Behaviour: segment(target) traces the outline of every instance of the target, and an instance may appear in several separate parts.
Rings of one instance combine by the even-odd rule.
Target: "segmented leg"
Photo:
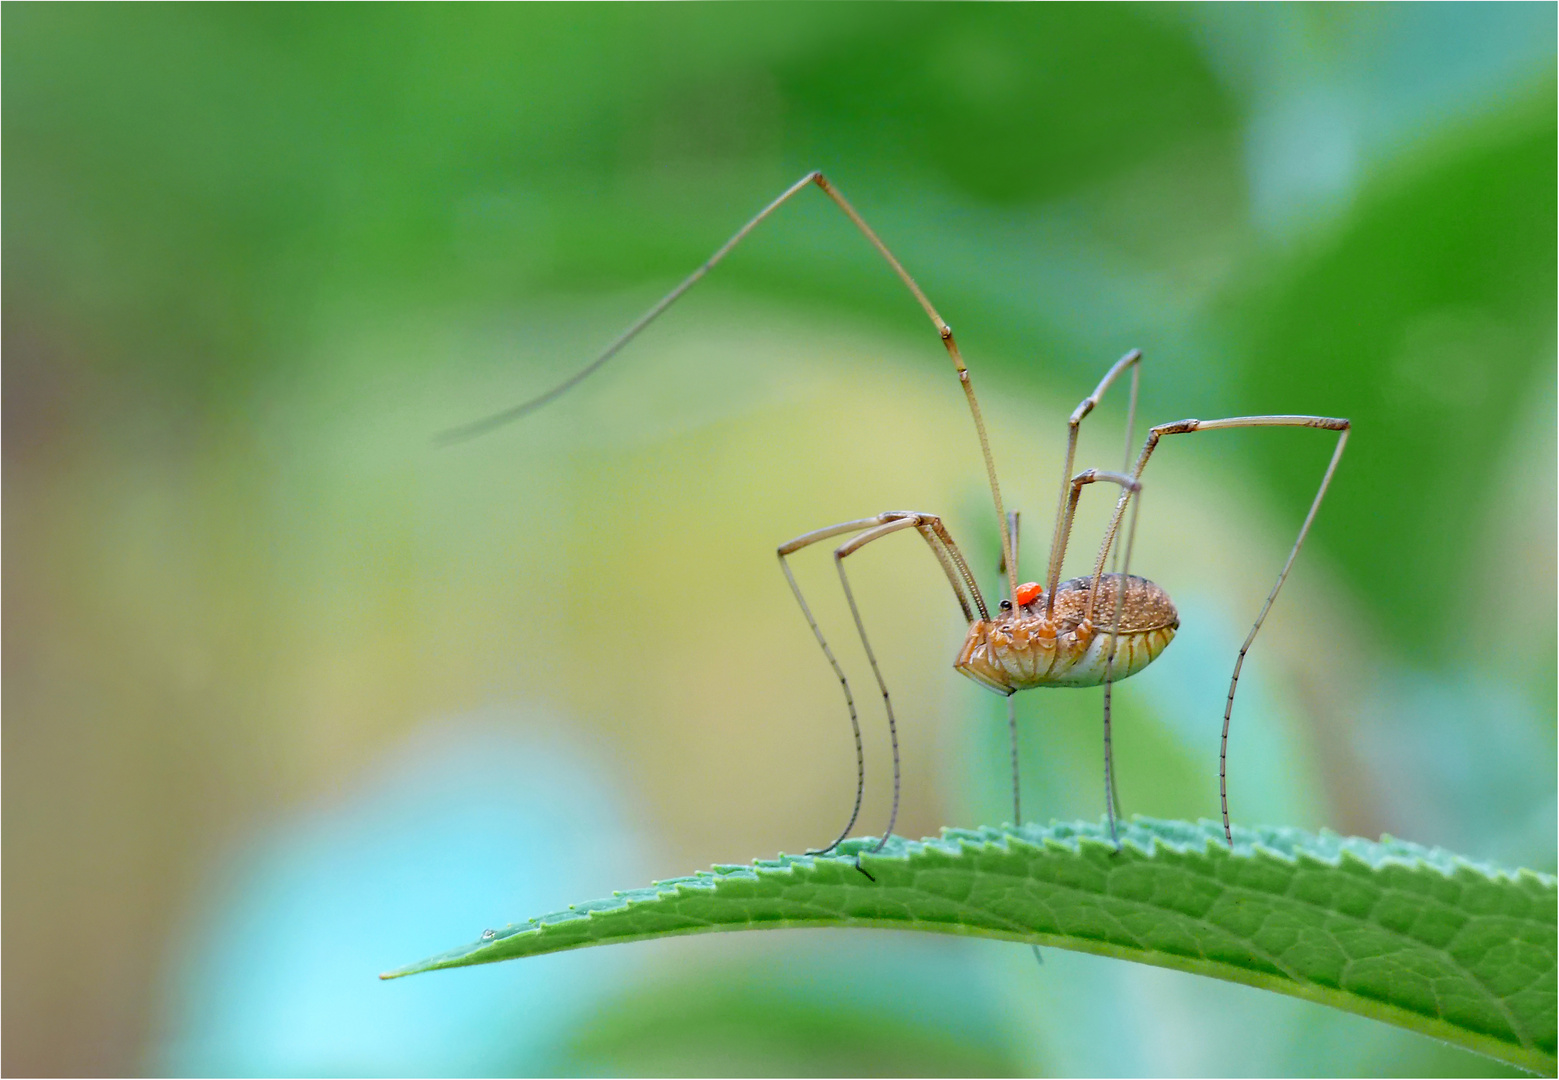
[[[1227,743],[1234,697],[1245,657],[1286,579],[1316,515],[1342,455],[1351,427],[1347,419],[1300,415],[1261,415],[1204,421],[1189,419],[1152,427],[1132,473],[1138,479],[1160,439],[1167,435],[1236,428],[1285,426],[1337,431],[1339,435],[1334,451],[1294,543],[1237,656],[1226,701],[1220,746],[1219,784],[1222,820],[1228,845],[1233,846],[1227,799],[1226,768]],[[1127,489],[1122,492],[1106,532],[1095,564],[1093,585],[1096,590],[1123,514],[1133,492]],[[1087,615],[1092,616],[1091,600]]]
[[[1001,531],[1004,560],[1008,568],[1009,590],[1015,594],[1017,581],[995,467],[982,414],[968,372],[950,328],[909,273],[843,195],[820,171],[811,171],[789,187],[740,228],[701,265],[617,337],[597,358],[547,391],[520,404],[442,434],[438,441],[447,443],[463,441],[512,422],[557,398],[596,372],[721,261],[762,222],[801,191],[815,184],[850,220],[904,284],[935,327],[958,375],[976,430]]]
[[[1105,795],[1111,838],[1119,851],[1116,821],[1122,816],[1113,765],[1112,736],[1112,716],[1113,660],[1115,652],[1113,635],[1118,633],[1122,614],[1126,580],[1129,576],[1129,567],[1137,520],[1141,502],[1140,493],[1140,480],[1132,487],[1123,485],[1126,492],[1138,495],[1132,506],[1132,516],[1124,547],[1120,583],[1116,590],[1116,601],[1108,632],[1112,634],[1112,647],[1106,656],[1105,676],[1103,683],[1103,726]]]
[[[1015,829],[1022,826],[1022,818],[1018,778],[1019,758],[1019,748],[1015,700],[1015,692],[1009,692],[1006,699],[1007,708],[1013,778],[1013,825]],[[1034,958],[1039,965],[1043,966],[1044,960],[1039,945],[1031,945],[1031,951]]]
[[[838,846],[852,831],[858,819],[864,792],[864,755],[858,715],[848,680],[827,642],[787,562],[787,556],[813,543],[851,533],[858,534],[836,549],[834,554],[841,583],[861,640],[883,696],[893,754],[893,805],[888,827],[872,852],[881,851],[896,821],[900,784],[900,768],[895,718],[889,693],[872,649],[844,569],[844,558],[872,541],[911,527],[923,537],[942,567],[968,621],[972,621],[977,610],[981,619],[989,619],[988,609],[971,571],[948,531],[938,516],[911,512],[889,512],[871,518],[859,519],[815,530],[790,541],[777,549],[782,570],[817,640],[841,684],[849,713],[857,755],[857,790],[850,820],[836,839],[824,848],[811,850],[807,854],[825,854]]]
[[[1112,840],[1119,847],[1116,822],[1119,812],[1114,786],[1111,723],[1111,674],[1117,643],[1113,637],[1118,631],[1125,590],[1123,585],[1116,589],[1116,602],[1113,619],[1106,629],[1112,636],[1111,647],[1106,655],[1106,673],[1104,683],[1103,712],[1104,776],[1107,816]],[[1121,486],[1125,494],[1140,494],[1141,484],[1135,477],[1106,470],[1088,469],[1071,478],[1068,483],[1068,494],[1061,512],[1057,533],[1059,543],[1064,546],[1068,541],[1082,487],[1101,481],[1113,482]],[[1123,575],[1129,573],[1131,539],[1134,535],[1136,516],[1134,511],[1124,559]],[[1052,583],[1046,606],[1053,605],[1054,587]],[[1092,585],[1096,595],[1100,580],[1097,575]],[[1089,619],[1093,614],[1090,600]]]
[[[1012,781],[1013,827],[1021,826],[1022,822],[1020,790],[1020,757],[1014,691],[1009,691],[1007,695],[1007,703]],[[1018,561],[1020,546],[1020,514],[1015,510],[1008,513],[1008,530],[1014,562]],[[1005,573],[1007,567],[1003,564],[998,572]]]
[[[1021,827],[1023,820],[1021,808],[1020,765],[1020,754],[1016,710],[1016,697],[1014,691],[1009,691],[1006,697],[1012,779],[1013,825],[1015,829]],[[1008,513],[1008,528],[1014,561],[1020,557],[1020,518],[1017,510]],[[1031,952],[1037,964],[1043,966],[1044,958],[1038,945],[1031,945]],[[1004,564],[999,570],[1004,573],[1006,569]]]
[[[1141,351],[1133,348],[1111,367],[1091,394],[1075,408],[1068,421],[1068,435],[1055,520],[1055,528],[1046,579],[1047,596],[1053,597],[1062,567],[1070,524],[1066,508],[1081,423],[1101,401],[1105,393],[1125,369],[1131,368],[1132,376],[1126,432],[1126,443],[1122,472],[1129,470],[1134,423],[1139,390]],[[1047,615],[1053,615],[1053,605],[1047,601]]]
[[[1130,469],[1136,410],[1139,396],[1141,352],[1134,348],[1120,358],[1105,374],[1092,393],[1075,408],[1068,421],[1068,435],[1046,582],[1047,615],[1053,617],[1055,595],[1074,518],[1078,490],[1072,476],[1081,423],[1094,409],[1119,376],[1129,367],[1132,375],[1125,431],[1122,472]],[[1109,675],[1113,660],[1113,650],[1107,662],[1102,701],[1102,722],[1104,749],[1104,779],[1112,839],[1116,837],[1115,819],[1120,816],[1119,800],[1114,778],[1111,732],[1112,680]],[[1122,598],[1118,589],[1117,606]],[[1119,612],[1113,625],[1118,626]]]

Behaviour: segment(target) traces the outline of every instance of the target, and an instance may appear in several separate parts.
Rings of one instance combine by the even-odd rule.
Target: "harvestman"
[[[871,852],[880,851],[893,831],[899,804],[900,766],[894,709],[846,574],[844,559],[873,541],[911,528],[923,538],[947,577],[970,629],[953,667],[962,674],[1007,697],[1013,773],[1014,824],[1020,823],[1016,721],[1012,695],[1039,686],[1103,686],[1105,808],[1112,838],[1116,837],[1116,808],[1110,734],[1111,683],[1141,671],[1164,651],[1180,624],[1169,594],[1147,579],[1128,574],[1142,472],[1160,440],[1165,436],[1243,427],[1306,427],[1339,432],[1335,449],[1292,548],[1237,655],[1224,710],[1219,769],[1220,802],[1226,839],[1232,847],[1226,780],[1226,753],[1233,702],[1243,662],[1292,566],[1336,470],[1350,431],[1349,420],[1305,415],[1259,415],[1206,420],[1186,419],[1152,427],[1133,465],[1130,454],[1142,355],[1134,349],[1117,361],[1071,415],[1046,582],[1017,582],[1017,513],[1005,514],[981,409],[953,333],[915,281],[853,207],[821,172],[813,171],[794,183],[738,230],[698,268],[615,339],[595,360],[545,393],[502,412],[445,433],[442,442],[462,441],[517,419],[555,399],[594,373],[730,253],[752,230],[803,189],[815,185],[848,217],[911,293],[934,325],[962,384],[980,445],[1001,533],[1002,568],[1008,593],[993,616],[965,559],[938,515],[898,510],[829,526],[803,534],[777,548],[781,567],[805,617],[843,689],[857,748],[857,791],[850,820],[832,844],[808,854],[831,852],[852,832],[858,818],[864,791],[864,757],[859,720],[849,682],[826,640],[786,560],[798,550],[821,541],[849,535],[833,552],[841,586],[884,702],[893,754],[893,801],[887,828]],[[1073,475],[1080,425],[1127,368],[1132,372],[1126,438],[1126,464],[1122,471],[1087,468]],[[1121,488],[1090,575],[1062,582],[1059,576],[1082,488],[1101,481]],[[1106,571],[1128,507],[1132,508],[1119,573]]]

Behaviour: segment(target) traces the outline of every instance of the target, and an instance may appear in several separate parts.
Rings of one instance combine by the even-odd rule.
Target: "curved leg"
[[[1117,378],[1129,367],[1132,375],[1125,433],[1122,472],[1129,470],[1139,392],[1141,351],[1133,348],[1110,368],[1091,394],[1076,407],[1068,421],[1068,436],[1050,560],[1047,572],[1047,595],[1053,598],[1059,580],[1076,504],[1076,488],[1072,487],[1073,497],[1068,505],[1069,479],[1075,460],[1080,424],[1094,409]],[[1113,652],[1107,660],[1106,677],[1103,686],[1102,714],[1106,800],[1112,838],[1117,842],[1115,820],[1121,816],[1118,794],[1113,774],[1111,729],[1112,681],[1108,674],[1113,658]],[[1118,589],[1116,616],[1112,625],[1118,626],[1120,593]],[[1047,614],[1053,614],[1053,599],[1047,602]]]
[[[815,530],[792,540],[776,549],[782,570],[822,650],[840,682],[849,713],[857,755],[857,789],[850,820],[836,839],[824,848],[811,850],[807,854],[824,854],[836,848],[853,830],[862,804],[864,789],[864,755],[858,714],[848,680],[825,638],[786,560],[789,555],[816,542],[851,533],[858,533],[834,552],[840,578],[860,636],[882,692],[888,716],[894,768],[894,801],[888,829],[873,851],[879,851],[885,843],[897,814],[900,769],[897,748],[896,723],[888,693],[873,653],[843,567],[843,558],[871,541],[907,528],[914,528],[926,541],[944,571],[967,620],[972,622],[974,609],[979,611],[981,619],[989,617],[985,602],[963,557],[938,516],[908,512],[890,512],[870,518],[859,519]]]
[[[858,714],[848,680],[819,627],[782,552],[780,559],[782,570],[828,662],[839,681],[845,698],[854,740],[857,763],[857,783],[854,803],[848,822],[836,839],[824,848],[808,850],[808,855],[825,854],[838,846],[854,828],[861,808],[864,791],[864,752]]]
[[[1132,375],[1122,472],[1129,470],[1140,378],[1141,351],[1133,348],[1111,367],[1091,394],[1075,408],[1068,421],[1068,435],[1055,520],[1055,528],[1046,579],[1047,592],[1053,593],[1058,582],[1067,542],[1067,532],[1062,528],[1069,484],[1074,466],[1081,421],[1090,414],[1123,371],[1130,367]]]
[[[804,189],[815,185],[844,213],[900,279],[933,324],[954,365],[975,426],[1002,535],[1003,550],[1009,570],[1009,587],[1014,594],[1017,583],[995,467],[982,415],[969,374],[951,330],[912,277],[860,215],[821,171],[813,171],[800,178],[749,220],[694,271],[611,342],[603,352],[584,367],[545,392],[522,403],[442,434],[438,441],[446,444],[470,439],[518,419],[557,398],[593,374],[689,290],[769,216]]]
[[[1062,547],[1068,542],[1081,492],[1082,486],[1101,481],[1113,482],[1121,486],[1125,495],[1140,491],[1140,482],[1133,476],[1108,470],[1086,469],[1068,480],[1068,494],[1058,515],[1057,536]],[[1047,583],[1046,604],[1047,616],[1053,617],[1055,588],[1059,582],[1051,581]],[[1059,568],[1059,560],[1052,566],[1052,572]],[[1097,590],[1098,580],[1096,575],[1093,587]],[[1091,607],[1088,614],[1092,615]]]
[[[1151,429],[1132,474],[1138,479],[1159,440],[1167,435],[1246,427],[1301,427],[1339,432],[1333,453],[1293,545],[1237,656],[1226,701],[1220,748],[1219,784],[1222,818],[1227,844],[1233,846],[1227,800],[1226,763],[1227,744],[1234,697],[1244,660],[1292,567],[1332,479],[1345,447],[1352,426],[1347,419],[1300,415],[1262,415],[1205,421],[1190,419],[1157,426]],[[1123,491],[1108,527],[1095,564],[1094,583],[1096,589],[1107,557],[1132,491],[1128,489]]]

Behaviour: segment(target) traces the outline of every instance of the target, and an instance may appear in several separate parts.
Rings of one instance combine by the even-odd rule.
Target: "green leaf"
[[[1219,825],[1137,819],[1122,827],[1118,850],[1100,825],[1084,823],[946,831],[942,838],[913,842],[894,837],[876,854],[872,838],[848,841],[830,856],[790,856],[669,880],[484,934],[484,940],[381,976],[387,978],[607,943],[712,931],[825,926],[876,926],[1000,938],[1113,956],[1262,987],[1400,1025],[1533,1070],[1553,1074],[1556,1063],[1556,881],[1531,871],[1500,872],[1446,853],[1387,838],[1379,842],[1277,828],[1235,829],[1235,848],[1226,848]]]

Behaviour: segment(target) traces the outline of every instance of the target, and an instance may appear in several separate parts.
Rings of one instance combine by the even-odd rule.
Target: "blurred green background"
[[[432,435],[538,392],[583,362],[782,188],[813,166],[828,170],[954,324],[983,399],[1008,501],[1025,512],[1024,576],[1041,576],[1067,413],[1127,347],[1144,348],[1142,421],[1271,411],[1350,416],[1355,432],[1326,505],[1242,680],[1229,765],[1234,818],[1405,838],[1552,872],[1555,860],[1555,12],[1553,6],[687,6],[7,6],[4,43],[4,1071],[9,1074],[631,1073],[798,1074],[1480,1074],[1487,1061],[1317,1006],[1100,958],[906,935],[796,932],[645,943],[379,985],[374,973],[609,889],[827,841],[848,815],[855,767],[837,689],[774,565],[774,546],[806,529],[891,508],[939,512],[992,585],[998,541],[974,438],[946,357],[914,304],[826,199],[805,192],[599,377],[520,425],[447,450]],[[1218,721],[1232,656],[1283,557],[1332,446],[1314,431],[1260,431],[1169,441],[1149,469],[1134,567],[1171,590],[1185,625],[1163,660],[1119,689],[1118,770],[1127,812],[1215,818]],[[853,573],[902,713],[905,835],[1009,818],[1002,702],[949,669],[963,631],[936,566],[908,539],[873,545]],[[1097,690],[1022,698],[1026,814],[1040,820],[1100,814]],[[848,668],[866,676],[823,550],[796,560]],[[886,737],[868,710],[866,833],[887,818]],[[1079,466],[1119,461],[1123,397],[1087,424]],[[1087,502],[1067,572],[1082,572],[1108,500]]]

